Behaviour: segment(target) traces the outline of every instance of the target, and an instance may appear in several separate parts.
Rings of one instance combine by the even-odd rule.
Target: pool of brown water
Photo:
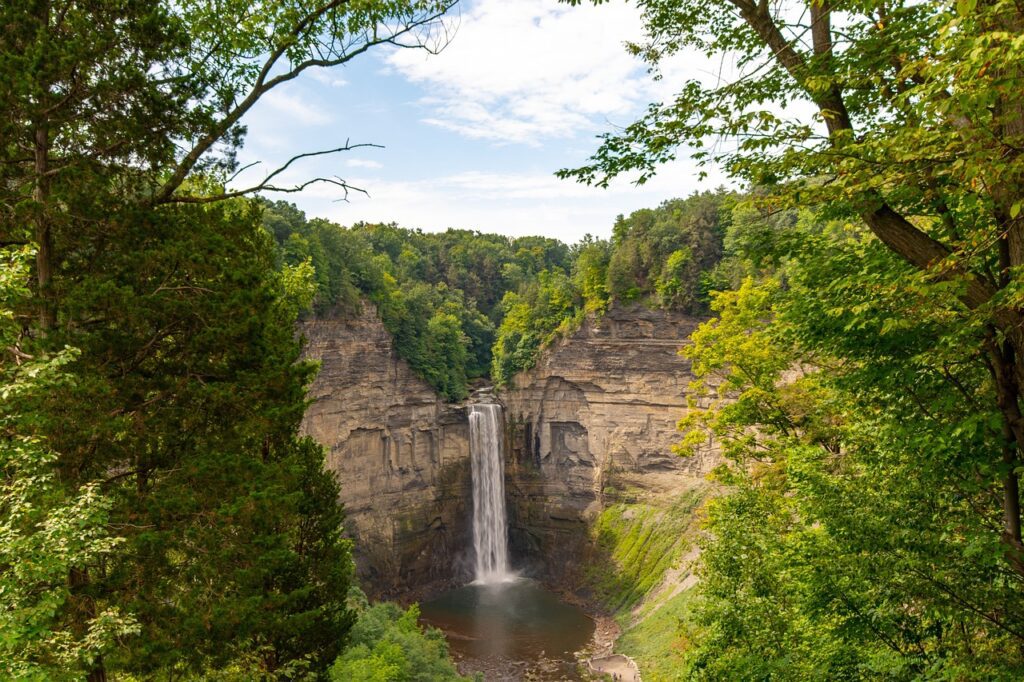
[[[595,628],[593,620],[577,607],[567,604],[532,580],[518,578],[511,581],[484,585],[472,584],[443,593],[421,604],[421,621],[443,630],[454,657],[463,662],[466,670],[485,671],[486,679],[518,679],[525,670],[542,670],[546,672],[544,679],[577,679],[575,653],[585,647],[591,639]]]

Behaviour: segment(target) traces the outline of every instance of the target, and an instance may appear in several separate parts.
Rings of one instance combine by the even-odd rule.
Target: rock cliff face
[[[321,370],[310,390],[311,403],[301,427],[328,449],[327,466],[337,474],[341,485],[341,499],[347,509],[347,532],[356,538],[356,566],[365,588],[375,595],[389,595],[455,578],[465,560],[471,504],[468,423],[465,409],[448,405],[394,353],[390,335],[380,321],[373,306],[367,303],[358,316],[326,316],[305,322],[300,330],[307,339],[306,356],[321,362]]]
[[[685,488],[713,467],[714,455],[685,459],[672,454],[671,445],[681,439],[675,424],[686,413],[685,392],[692,375],[689,361],[676,353],[701,320],[640,307],[612,309],[601,320],[587,320],[579,331],[546,350],[534,368],[519,375],[500,397],[506,408],[508,486],[510,510],[510,535],[514,555],[533,572],[571,585],[588,539],[588,525],[602,508],[606,488],[638,488],[655,492]]]
[[[573,586],[576,569],[588,554],[589,525],[604,506],[609,489],[672,493],[692,485],[714,464],[712,456],[683,460],[670,452],[679,435],[674,425],[685,413],[685,390],[692,377],[689,361],[676,354],[700,320],[636,307],[610,310],[600,321],[587,320],[579,331],[546,350],[535,368],[516,377],[513,385],[497,396],[505,407],[507,491],[512,555],[517,565],[535,575]],[[448,405],[393,352],[392,340],[371,305],[355,316],[327,316],[303,323],[307,357],[321,361],[321,370],[313,385],[302,429],[328,448],[327,466],[339,475],[349,534],[356,538],[357,568],[365,588],[376,596],[409,596],[468,576],[472,559],[471,524],[472,504],[467,408]]]

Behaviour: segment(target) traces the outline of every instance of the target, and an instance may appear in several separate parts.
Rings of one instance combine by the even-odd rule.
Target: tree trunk
[[[48,175],[49,167],[49,132],[45,123],[37,123],[34,135],[34,166],[36,181],[33,196],[36,203],[36,212],[35,239],[37,246],[36,263],[39,305],[40,328],[45,332],[55,326],[56,318],[51,289],[52,277],[53,245],[52,233],[49,216],[50,180]]]
[[[1006,340],[999,344],[993,341],[991,345],[991,367],[997,391],[997,403],[1002,416],[1002,431],[1005,441],[1001,455],[1001,462],[1005,470],[1003,481],[1003,527],[1002,538],[1007,546],[1006,558],[1012,569],[1024,577],[1024,545],[1021,534],[1021,514],[1019,478],[1015,470],[1020,464],[1019,454],[1021,445],[1024,441],[1024,426],[1020,406],[1020,388],[1017,380],[1016,353],[1013,344]]]
[[[102,656],[99,656],[96,661],[94,669],[89,674],[87,678],[87,682],[106,682],[107,678]]]
[[[89,595],[84,593],[90,582],[89,574],[87,569],[74,567],[70,569],[68,579],[72,600],[71,604],[74,626],[79,632],[80,637],[87,631],[88,627],[87,623],[96,617],[96,609],[94,601]],[[106,682],[107,677],[102,656],[97,656],[87,677],[88,682]]]

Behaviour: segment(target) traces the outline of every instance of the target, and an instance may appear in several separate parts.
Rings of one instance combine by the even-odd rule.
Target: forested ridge
[[[298,270],[309,268],[315,286],[310,313],[344,315],[358,311],[363,300],[371,301],[394,340],[396,353],[448,400],[465,399],[469,380],[487,378],[503,385],[518,371],[531,367],[545,345],[579,325],[585,315],[600,315],[611,305],[641,304],[696,315],[708,313],[709,292],[736,276],[719,267],[737,196],[722,189],[666,202],[616,219],[610,241],[588,236],[572,246],[547,237],[508,237],[462,229],[433,234],[394,225],[361,224],[346,227],[321,219],[309,219],[292,204],[280,201],[263,206],[263,224],[277,241],[279,265]]]

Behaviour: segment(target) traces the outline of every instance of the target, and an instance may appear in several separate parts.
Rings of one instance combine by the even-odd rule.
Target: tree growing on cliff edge
[[[658,71],[666,58],[688,49],[735,60],[735,74],[710,84],[691,79],[672,101],[651,105],[646,115],[620,132],[607,135],[589,164],[559,174],[603,186],[619,173],[634,173],[641,184],[682,146],[693,148],[699,162],[722,164],[733,176],[770,189],[773,206],[820,205],[832,216],[863,221],[878,240],[921,273],[936,295],[929,300],[976,331],[969,341],[989,370],[990,398],[1001,417],[1002,444],[988,462],[1001,479],[1001,537],[1008,566],[1024,577],[1019,484],[1024,427],[1020,391],[1024,378],[1024,320],[1020,273],[1024,262],[1024,8],[1013,0],[938,2],[760,2],[753,0],[641,0],[647,39],[628,48]],[[783,113],[796,100],[816,110],[814,121],[793,120]]]

